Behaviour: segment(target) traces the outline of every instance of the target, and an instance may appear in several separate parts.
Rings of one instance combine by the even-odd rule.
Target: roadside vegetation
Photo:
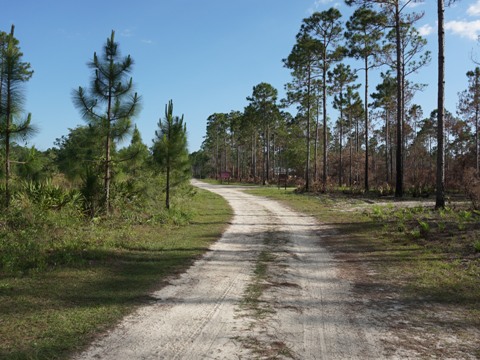
[[[292,187],[286,191],[275,188],[249,189],[250,193],[280,200],[296,210],[315,216],[320,223],[328,225],[329,229],[319,234],[319,242],[333,252],[339,261],[342,276],[346,277],[352,282],[354,293],[360,303],[358,311],[381,310],[385,318],[375,319],[388,326],[394,337],[385,344],[394,352],[399,346],[416,351],[417,355],[423,356],[456,357],[461,356],[466,358],[480,356],[477,342],[480,328],[480,213],[466,201],[449,203],[444,210],[435,211],[433,199],[427,204],[422,200],[413,198],[398,201],[388,198],[358,196],[354,197],[339,193],[322,194],[318,195],[297,194]]]
[[[191,172],[199,178],[211,177],[224,183],[277,184],[296,186],[300,194],[275,188],[253,189],[255,193],[281,200],[333,227],[332,233],[321,234],[321,240],[337,255],[359,298],[369,302],[369,306],[382,308],[400,343],[446,356],[462,345],[468,353],[479,357],[478,346],[480,283],[480,169],[480,71],[477,66],[466,74],[466,89],[458,95],[457,116],[443,108],[443,89],[439,89],[438,109],[423,110],[415,101],[415,93],[427,85],[415,83],[414,74],[432,59],[416,26],[422,14],[414,12],[413,2],[346,0],[355,10],[347,22],[336,8],[314,13],[302,21],[290,54],[281,62],[292,72],[284,99],[279,99],[277,89],[263,81],[254,87],[244,110],[212,114],[207,120],[206,137],[201,149],[188,157],[187,130],[183,116],[174,116],[172,100],[166,107],[151,146],[145,145],[134,121],[140,111],[143,98],[134,90],[132,57],[121,57],[114,30],[99,53],[94,52],[88,65],[92,71],[90,87],[78,87],[72,93],[73,103],[86,123],[70,130],[45,151],[21,145],[36,132],[35,117],[24,109],[26,84],[34,74],[33,66],[25,61],[12,25],[10,32],[0,32],[0,237],[0,359],[60,359],[88,343],[99,332],[111,326],[135,306],[149,301],[148,293],[191,264],[221,232],[231,214],[225,202],[214,195],[195,190],[187,183]],[[436,205],[408,207],[390,197],[427,199],[436,193]],[[426,336],[450,329],[460,341],[453,344]],[[367,73],[381,69],[380,82],[369,88]],[[257,264],[258,286],[268,263],[268,256]],[[439,0],[439,39],[443,28],[443,1]],[[252,287],[250,297],[254,307],[259,288]],[[348,58],[359,61],[354,68],[341,63]],[[365,83],[357,82],[359,69],[364,70]],[[449,196],[458,196],[466,202],[448,202]],[[327,113],[331,104],[338,114]],[[363,85],[363,100],[357,90]],[[296,106],[297,114],[287,112]],[[439,71],[439,85],[444,74]]]
[[[92,81],[89,87],[79,87],[72,92],[72,100],[86,124],[69,129],[69,133],[56,140],[53,147],[43,152],[20,144],[36,131],[31,115],[24,112],[25,84],[34,75],[30,64],[25,62],[13,26],[8,34],[0,31],[0,179],[0,359],[64,359],[93,340],[94,336],[111,327],[137,306],[149,302],[149,294],[183,271],[220,236],[231,215],[227,203],[216,195],[195,189],[189,184],[190,172],[185,124],[182,117],[174,116],[172,100],[165,108],[165,119],[158,120],[158,129],[150,147],[144,144],[140,132],[132,122],[139,112],[142,99],[134,90],[132,78],[133,60],[130,56],[121,57],[114,30],[102,49],[88,64],[92,71]]]
[[[63,209],[47,211],[34,205],[17,204],[15,200],[8,214],[1,215],[0,260],[3,268],[0,274],[0,359],[60,359],[88,344],[99,333],[109,328],[138,306],[150,302],[148,294],[185,269],[197,258],[207,250],[208,246],[220,236],[231,214],[224,200],[212,193],[188,188],[184,196],[177,198],[174,211],[166,212],[162,206],[163,202],[152,202],[157,209],[155,213],[139,211],[109,216],[108,220],[93,219],[88,220],[72,215],[77,211],[72,204]]]

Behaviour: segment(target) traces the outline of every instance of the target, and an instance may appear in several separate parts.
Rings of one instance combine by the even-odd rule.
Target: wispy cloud
[[[132,37],[133,35],[133,30],[129,28],[122,30],[120,34],[123,37]]]
[[[154,42],[152,40],[146,39],[142,39],[141,42],[145,44],[153,44]]]
[[[81,38],[82,35],[78,32],[72,33],[74,32],[70,32],[62,28],[61,28],[59,29],[58,30],[59,34],[63,37],[67,39],[76,39]]]
[[[411,1],[411,2],[407,4],[407,7],[411,8],[415,8],[420,6],[425,5],[425,2],[421,1]]]
[[[312,5],[316,8],[320,7],[322,5],[328,4],[334,2],[334,0],[315,0],[314,5]]]
[[[424,37],[425,37],[431,34],[434,30],[434,29],[430,24],[426,24],[422,26],[418,29],[420,35]]]
[[[476,3],[473,4],[469,6],[467,10],[467,14],[471,16],[480,16],[480,0],[477,0]]]
[[[480,19],[475,21],[450,21],[445,24],[445,29],[450,31],[455,34],[472,40],[477,40],[479,36],[480,32]]]
[[[312,6],[308,9],[308,12],[312,14],[313,13],[320,10],[325,9],[328,5],[328,7],[332,7],[332,6],[337,8],[340,6],[340,2],[339,2],[336,0],[315,0],[315,1]],[[329,5],[333,3],[335,3],[333,5]]]

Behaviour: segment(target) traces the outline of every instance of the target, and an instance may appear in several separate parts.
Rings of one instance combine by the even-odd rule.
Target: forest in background
[[[480,69],[472,60],[472,70],[465,74],[465,90],[458,94],[457,109],[446,109],[439,114],[438,109],[423,109],[421,104],[415,103],[415,94],[428,85],[415,82],[415,74],[430,64],[433,54],[426,50],[427,43],[414,25],[424,14],[413,11],[409,5],[413,1],[359,1],[345,1],[356,9],[349,19],[343,19],[338,9],[334,8],[315,13],[303,20],[290,53],[282,62],[291,72],[291,81],[285,85],[286,98],[278,99],[278,90],[268,83],[258,83],[247,98],[249,103],[243,110],[212,114],[208,119],[205,139],[200,150],[191,155],[194,176],[220,178],[224,173],[237,180],[266,184],[276,183],[287,176],[290,185],[297,185],[306,191],[327,192],[338,188],[347,193],[358,194],[371,191],[383,195],[426,197],[440,192],[442,200],[438,207],[445,205],[445,189],[450,194],[466,194],[477,209],[480,204],[479,163]],[[371,83],[372,72],[380,73],[380,83]],[[427,86],[435,86],[435,79]]]

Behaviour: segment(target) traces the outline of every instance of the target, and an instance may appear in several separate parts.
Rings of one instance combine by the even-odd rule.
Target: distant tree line
[[[350,18],[344,23],[340,11],[335,8],[313,14],[302,22],[291,52],[282,62],[291,72],[291,81],[285,85],[286,97],[279,100],[277,89],[266,83],[257,84],[248,98],[249,104],[241,111],[212,114],[208,119],[205,139],[199,152],[192,154],[194,175],[219,177],[221,172],[230,172],[236,179],[262,183],[276,181],[281,173],[297,180],[305,191],[326,191],[336,185],[347,191],[358,192],[369,191],[372,186],[381,193],[402,197],[405,190],[416,196],[437,193],[437,207],[443,207],[445,203],[445,189],[462,190],[464,174],[472,169],[478,181],[479,169],[479,128],[480,70],[476,68],[467,73],[468,88],[459,95],[457,114],[444,110],[444,84],[443,62],[439,61],[439,103],[441,107],[426,114],[420,104],[415,103],[415,94],[428,85],[415,82],[413,75],[430,63],[431,53],[426,50],[427,42],[414,26],[424,14],[414,12],[409,5],[415,1],[381,0],[377,1],[347,0],[347,4],[356,7]],[[369,76],[372,70],[379,71],[381,81],[373,86]],[[439,20],[442,20],[444,9],[443,1],[438,1]],[[443,22],[439,21],[439,43],[443,42]],[[328,112],[330,105],[339,112],[335,119]],[[355,69],[345,63],[346,59],[354,59]],[[443,59],[444,48],[439,46],[439,59]],[[293,105],[297,106],[295,114],[287,112]],[[363,81],[359,82],[360,73]]]

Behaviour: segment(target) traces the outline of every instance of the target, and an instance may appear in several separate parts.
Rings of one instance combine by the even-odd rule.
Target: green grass
[[[88,238],[87,243],[96,242],[96,247],[85,247],[81,254],[82,261],[26,271],[0,273],[0,359],[63,359],[87,345],[97,334],[111,327],[137,306],[149,302],[149,292],[160,287],[169,277],[174,276],[186,268],[207,249],[209,245],[219,237],[231,215],[231,210],[223,199],[211,193],[199,190],[189,205],[194,216],[189,226],[161,226],[157,224],[127,225],[116,222],[85,226],[81,231],[81,237]]]

